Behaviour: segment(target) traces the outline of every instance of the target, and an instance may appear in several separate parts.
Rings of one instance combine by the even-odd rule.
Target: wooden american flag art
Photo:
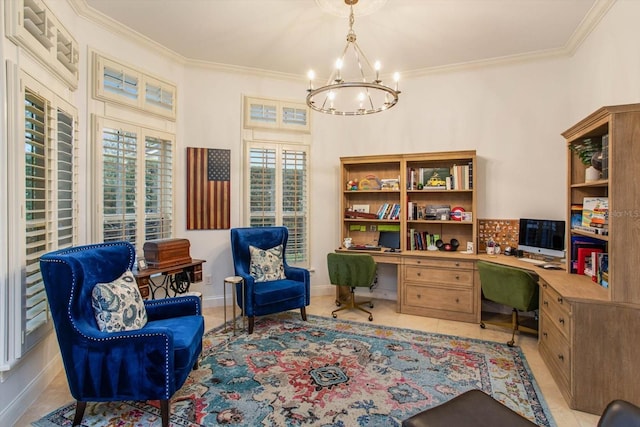
[[[215,229],[230,229],[230,150],[187,147],[187,230]]]

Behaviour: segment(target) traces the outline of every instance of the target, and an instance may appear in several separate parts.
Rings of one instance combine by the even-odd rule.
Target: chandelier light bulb
[[[309,90],[313,90],[313,81],[315,78],[315,73],[313,70],[309,70],[307,74],[309,81]]]
[[[339,82],[342,80],[341,75],[341,71],[343,64],[342,58],[341,60],[339,57],[336,61],[335,65],[336,69],[336,81]]]
[[[379,83],[380,81],[379,77],[379,73],[381,68],[381,64],[380,61],[376,61],[374,65],[375,73],[376,74],[375,81]]]
[[[398,83],[400,79],[400,74],[397,72],[396,71],[393,75],[393,78],[395,82],[395,90],[398,91]]]

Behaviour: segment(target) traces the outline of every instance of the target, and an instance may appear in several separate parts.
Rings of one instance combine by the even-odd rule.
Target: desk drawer
[[[418,266],[422,266],[434,268],[440,268],[463,269],[474,270],[474,261],[459,260],[453,259],[446,259],[424,258],[409,258],[405,260],[405,265],[409,266],[411,265]]]
[[[570,335],[572,318],[571,313],[571,307],[562,296],[545,282],[541,281],[542,288],[541,299],[541,310],[543,311],[543,315],[549,323],[553,323],[556,328],[561,332],[565,339],[569,339]]]
[[[404,293],[404,304],[411,307],[450,311],[465,313],[473,313],[473,294],[472,289],[449,288],[445,288],[434,286],[429,286],[414,284],[407,284]]]
[[[470,287],[473,286],[474,275],[472,270],[452,270],[436,268],[426,268],[422,266],[405,266],[405,272],[404,279],[407,281],[437,283],[459,285]]]
[[[571,362],[571,349],[568,341],[563,334],[547,317],[543,315],[540,317],[539,340],[539,349],[548,366],[561,375],[559,386],[567,386],[570,384]],[[558,375],[554,375],[554,378],[558,379]]]

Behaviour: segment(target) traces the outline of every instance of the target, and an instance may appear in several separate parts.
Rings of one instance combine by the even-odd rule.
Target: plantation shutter
[[[271,148],[267,148],[251,147],[249,154],[250,181],[249,186],[250,198],[249,202],[250,208],[250,217],[249,222],[250,226],[271,226],[276,225],[276,165],[276,150]]]
[[[47,181],[49,177],[48,165],[48,153],[51,143],[48,139],[50,134],[47,101],[27,89],[25,93],[25,232],[26,239],[25,244],[24,316],[24,344],[27,349],[32,345],[30,335],[48,322],[49,316],[45,290],[39,266],[39,258],[48,250],[48,217],[47,213],[48,197]]]
[[[250,175],[248,184],[249,200],[249,225],[253,227],[281,225],[286,226],[290,232],[287,247],[287,260],[291,263],[304,263],[308,261],[308,219],[307,188],[308,176],[308,153],[306,147],[297,148],[293,146],[281,144],[265,144],[257,142],[252,142],[248,150]]]
[[[74,173],[74,148],[73,144],[74,136],[74,120],[73,116],[59,109],[57,115],[57,129],[58,159],[57,172],[58,176],[57,197],[57,246],[59,249],[69,247],[73,245],[76,232],[76,225],[74,219],[74,201],[76,198],[74,182],[75,178]]]
[[[282,108],[282,122],[283,126],[288,127],[295,128],[308,129],[308,108],[298,107],[291,105],[283,105]]]
[[[126,130],[103,127],[102,132],[103,192],[102,206],[103,210],[103,241],[110,241],[126,240],[135,245],[137,232],[136,212],[137,198],[137,134]]]
[[[127,72],[127,70],[113,66],[105,65],[103,68],[103,87],[104,91],[124,98],[137,103],[139,96],[139,78],[136,74]]]
[[[282,149],[282,201],[283,225],[289,229],[289,237],[287,251],[287,259],[293,262],[301,262],[307,260],[307,255],[306,251],[307,245],[307,177],[308,173],[307,160],[307,154],[305,150],[287,149]]]
[[[173,117],[175,116],[175,87],[163,83],[154,79],[147,77],[145,80],[145,95],[144,99],[146,104],[145,109]]]
[[[145,240],[152,240],[171,237],[173,224],[173,204],[172,200],[173,188],[173,170],[172,141],[153,137],[145,137]]]

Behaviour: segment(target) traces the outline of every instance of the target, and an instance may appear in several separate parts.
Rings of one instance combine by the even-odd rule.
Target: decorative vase
[[[594,167],[590,165],[585,171],[585,182],[594,181],[600,179],[600,171]]]

